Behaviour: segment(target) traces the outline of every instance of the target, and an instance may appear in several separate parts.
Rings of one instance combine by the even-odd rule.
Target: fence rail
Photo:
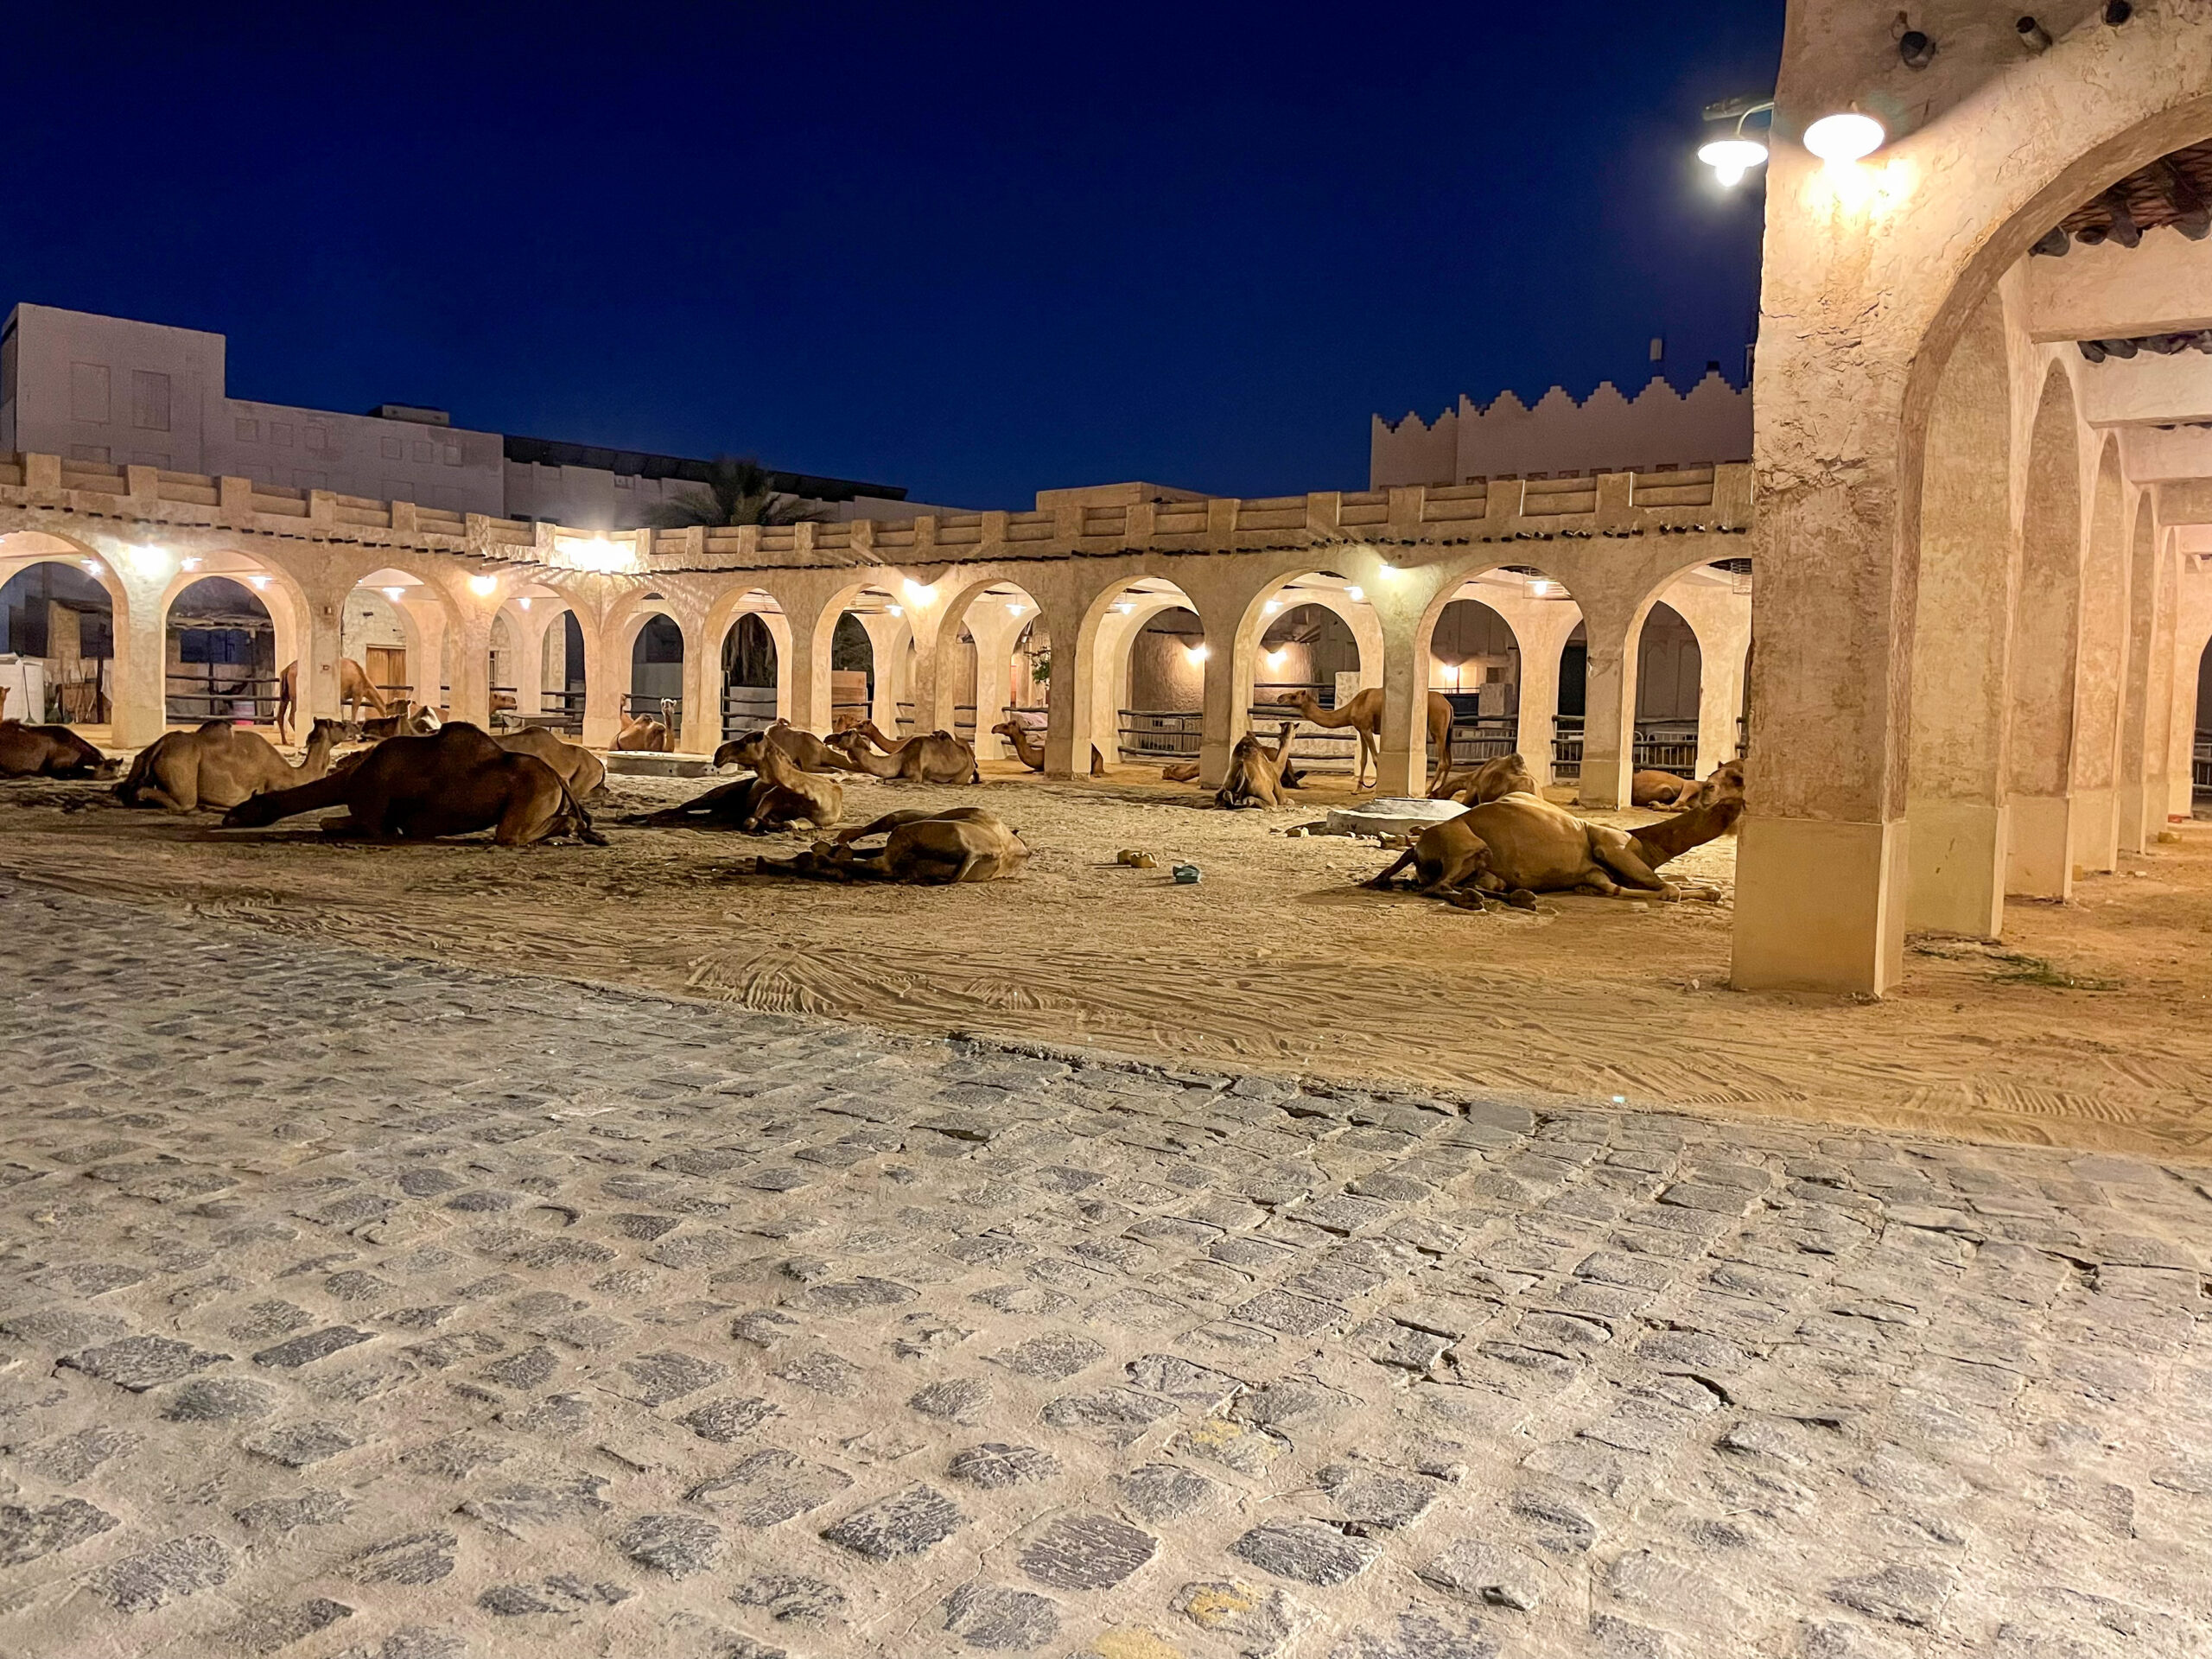
[[[722,695],[722,741],[732,741],[771,726],[776,718],[777,693],[776,687],[760,687],[725,684]]]
[[[1144,762],[1195,760],[1199,757],[1204,716],[1200,711],[1144,711],[1123,709],[1117,712],[1117,746],[1121,760]]]
[[[278,677],[251,675],[217,682],[216,669],[225,665],[204,664],[205,674],[180,673],[173,668],[166,675],[166,716],[171,722],[188,723],[221,718],[237,720],[242,717],[257,724],[274,724],[281,685]]]
[[[2195,735],[2192,755],[2192,793],[2196,794],[2212,794],[2212,733],[2200,732]]]

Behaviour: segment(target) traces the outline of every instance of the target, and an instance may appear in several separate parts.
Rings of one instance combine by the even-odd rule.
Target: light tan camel
[[[1371,764],[1379,773],[1380,732],[1383,709],[1383,692],[1378,687],[1363,690],[1333,709],[1322,709],[1310,690],[1302,690],[1279,695],[1274,700],[1279,706],[1294,707],[1305,721],[1330,729],[1351,727],[1358,735],[1360,752],[1354,787],[1361,788]],[[1450,768],[1450,734],[1453,718],[1452,704],[1440,692],[1427,693],[1427,743],[1437,757],[1428,781],[1432,791],[1443,782]]]
[[[397,735],[426,735],[435,732],[442,723],[430,706],[398,699],[392,706],[392,712],[385,716],[359,721],[352,728],[360,738],[373,741]]]
[[[1240,738],[1231,753],[1228,773],[1216,796],[1217,805],[1228,810],[1250,805],[1282,806],[1291,804],[1284,781],[1285,763],[1296,727],[1296,721],[1284,722],[1274,751],[1270,754],[1262,741],[1250,732]]]
[[[1029,853],[1016,832],[983,808],[898,810],[839,835],[836,843],[822,842],[789,860],[758,859],[759,873],[798,874],[830,880],[877,879],[916,885],[944,885],[988,880],[1016,874]],[[880,834],[887,836],[883,849],[874,854],[856,854],[852,843]]]
[[[1031,730],[1016,721],[1009,720],[992,728],[993,734],[1007,739],[1020,763],[1032,771],[1042,772],[1046,767],[1044,747]],[[1090,748],[1090,776],[1102,779],[1108,775],[1102,752],[1094,744]]]
[[[1452,775],[1431,792],[1431,798],[1453,800],[1470,805],[1497,799],[1505,794],[1517,792],[1537,793],[1537,784],[1523,757],[1517,752],[1493,758],[1471,772]]]
[[[613,747],[618,751],[634,753],[672,753],[677,705],[673,700],[663,699],[659,721],[645,715],[630,715],[619,728]]]
[[[880,779],[944,785],[981,783],[980,772],[973,748],[966,741],[942,730],[915,735],[888,745],[870,725],[832,736],[827,746],[844,757],[849,769]]]
[[[720,745],[713,757],[715,768],[734,764],[758,772],[761,747],[772,743],[800,770],[817,773],[836,773],[851,771],[842,754],[817,735],[780,719],[767,728]]]
[[[365,668],[355,659],[340,658],[337,665],[340,681],[340,704],[346,709],[347,720],[359,721],[361,704],[368,704],[378,719],[389,716],[392,711],[387,700],[371,681]],[[290,745],[292,720],[296,706],[297,660],[280,670],[280,692],[276,719],[281,744]]]
[[[1198,783],[1201,775],[1201,766],[1197,761],[1173,763],[1161,766],[1161,781],[1173,783]]]
[[[205,810],[225,810],[253,796],[317,781],[329,772],[339,722],[317,719],[310,731],[303,760],[296,768],[260,734],[219,720],[207,721],[193,731],[168,733],[138,753],[114,794],[127,807],[156,807],[180,813]]]
[[[1532,794],[1511,794],[1430,828],[1395,863],[1365,885],[1386,889],[1399,871],[1414,865],[1425,892],[1445,892],[1470,885],[1490,893],[1586,891],[1609,897],[1655,896],[1669,900],[1681,898],[1680,889],[1657,874],[1657,868],[1682,853],[1724,834],[1742,813],[1740,800],[1691,810],[1631,832],[1589,823]]]
[[[1631,774],[1630,803],[1634,807],[1675,810],[1691,805],[1698,795],[1699,785],[1696,779],[1686,779],[1675,773],[1654,769],[1638,769]]]
[[[424,840],[491,829],[499,847],[524,847],[569,836],[594,845],[606,845],[586,811],[549,765],[534,755],[510,753],[478,726],[451,721],[433,735],[393,737],[365,753],[357,763],[314,783],[251,797],[225,815],[224,828],[258,828],[303,812],[339,805],[350,809],[346,817],[324,822],[324,833],[369,840]]]
[[[1694,804],[1701,807],[1715,805],[1728,799],[1743,800],[1745,793],[1745,760],[1740,757],[1719,766],[1697,786]]]
[[[116,763],[65,725],[27,724],[14,719],[0,720],[0,778],[48,777],[56,779],[111,776]]]
[[[494,741],[509,753],[533,754],[550,766],[579,802],[589,802],[603,791],[607,773],[604,763],[587,748],[565,741],[553,732],[542,728],[525,728],[519,731],[495,735]]]
[[[663,827],[734,828],[747,832],[778,830],[802,822],[819,830],[832,830],[842,817],[842,785],[833,778],[803,771],[777,744],[760,743],[755,755],[756,776],[720,785],[674,807],[626,818],[624,823]]]

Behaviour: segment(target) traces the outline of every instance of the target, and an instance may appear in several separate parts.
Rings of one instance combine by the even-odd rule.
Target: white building
[[[445,410],[388,403],[359,416],[232,397],[226,388],[225,335],[26,303],[16,306],[0,333],[0,453],[31,451],[113,465],[140,465],[470,512],[613,529],[638,527],[654,505],[704,480],[704,461],[598,448],[455,427]],[[823,505],[823,517],[894,518],[936,509],[906,502],[901,487],[778,471],[779,487]]]

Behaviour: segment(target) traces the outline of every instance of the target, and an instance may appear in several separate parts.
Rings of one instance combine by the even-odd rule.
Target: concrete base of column
[[[1593,809],[1620,810],[1630,804],[1625,770],[1620,755],[1593,753],[1586,748],[1577,791],[1581,804]]]
[[[1868,823],[1757,817],[1745,821],[1739,838],[1732,977],[1737,989],[1882,995],[1902,978],[1906,833],[1903,823]]]
[[[2002,930],[2009,834],[2007,812],[2003,806],[1932,800],[1910,803],[1907,816],[1910,853],[1905,925],[1908,930],[1946,932],[1989,939],[1999,938]]]
[[[1199,760],[1201,786],[1209,789],[1218,789],[1227,777],[1233,744],[1208,735],[1202,739]]]
[[[2116,869],[2120,837],[2120,804],[2117,791],[2111,788],[2076,789],[2073,793],[2074,808],[2070,827],[2073,866],[2082,872],[2109,873]]]
[[[1408,749],[1392,750],[1386,748],[1376,755],[1374,774],[1376,791],[1379,796],[1418,798],[1426,797],[1428,786],[1427,758],[1426,753],[1417,753]]]
[[[2010,820],[2005,885],[2008,894],[2026,898],[2063,900],[2070,898],[2074,854],[2072,828],[2073,804],[2070,798],[2014,794],[2006,803]]]
[[[2150,803],[2156,791],[2163,788],[2163,780],[2124,784],[2119,793],[2119,849],[2123,853],[2140,853],[2154,840],[2157,826],[2149,819]]]

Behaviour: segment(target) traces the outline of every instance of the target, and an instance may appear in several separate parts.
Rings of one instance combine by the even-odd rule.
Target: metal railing
[[[1519,743],[1519,721],[1517,715],[1478,715],[1456,718],[1450,732],[1449,748],[1454,770],[1471,770],[1492,760],[1516,752]]]
[[[1696,720],[1637,722],[1633,734],[1632,758],[1635,768],[1662,771],[1693,779],[1697,776],[1699,732]]]
[[[282,683],[276,676],[238,675],[235,665],[200,664],[201,673],[180,672],[173,666],[166,674],[165,716],[171,723],[194,723],[220,718],[248,720],[256,724],[274,724]]]
[[[1122,760],[1147,762],[1193,760],[1199,757],[1204,715],[1198,711],[1144,711],[1123,709],[1117,711],[1117,747]]]
[[[626,717],[633,718],[643,716],[658,720],[663,717],[664,704],[672,706],[674,718],[680,722],[682,715],[682,698],[663,698],[633,692],[624,696],[620,710]]]
[[[1553,770],[1555,779],[1562,784],[1579,781],[1582,769],[1585,716],[1560,715],[1555,717],[1553,746]]]
[[[725,684],[722,696],[722,741],[731,741],[771,726],[776,718],[777,688]]]
[[[2212,732],[2199,731],[2194,736],[2192,753],[2192,794],[2212,794]]]

